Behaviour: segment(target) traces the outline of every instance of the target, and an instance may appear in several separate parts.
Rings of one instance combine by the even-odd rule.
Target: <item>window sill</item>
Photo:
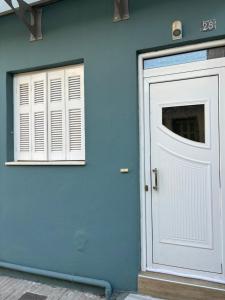
[[[82,166],[86,165],[86,162],[84,161],[14,161],[10,162],[5,162],[5,165],[8,166]]]

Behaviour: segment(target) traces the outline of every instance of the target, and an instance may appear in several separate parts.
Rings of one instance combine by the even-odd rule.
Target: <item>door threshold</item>
[[[198,280],[203,281],[216,283],[221,284],[225,284],[225,279],[223,275],[223,274],[208,273],[199,271],[193,271],[186,269],[181,269],[179,268],[175,270],[176,269],[164,268],[153,268],[149,270],[145,270],[147,271],[142,273],[144,273],[150,274],[149,273],[157,274],[161,274],[167,276],[174,276],[178,278],[186,278],[192,280]]]
[[[213,300],[225,300],[225,284],[208,281],[200,279],[196,279],[180,276],[155,272],[140,272],[138,278],[138,289],[139,293],[155,297],[172,300]]]

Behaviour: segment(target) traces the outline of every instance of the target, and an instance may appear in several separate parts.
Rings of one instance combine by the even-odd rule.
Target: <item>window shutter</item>
[[[32,160],[47,160],[47,108],[46,81],[46,73],[38,73],[31,76],[32,104],[32,108],[31,106],[32,114]]]
[[[65,113],[64,80],[64,73],[63,69],[58,71],[53,71],[48,73],[48,139],[49,143],[48,147],[49,151],[49,160],[66,160],[65,145]]]
[[[85,160],[85,139],[84,116],[84,70],[83,65],[77,65],[79,66],[72,67],[65,70],[65,88],[66,110],[66,160]]]
[[[21,76],[15,77],[14,85],[15,95],[14,97],[15,101],[15,113],[14,117],[15,123],[15,138],[14,142],[15,146],[15,160],[31,160],[31,91],[30,76],[23,75],[25,76]]]

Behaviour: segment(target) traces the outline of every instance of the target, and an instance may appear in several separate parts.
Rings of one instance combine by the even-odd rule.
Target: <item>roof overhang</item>
[[[2,12],[0,9],[0,16],[12,13],[15,13],[18,18],[22,21],[31,33],[30,41],[38,40],[42,39],[42,32],[41,28],[42,20],[42,12],[41,8],[42,6],[51,4],[62,0],[4,0],[0,0],[3,1]],[[129,0],[114,0],[114,12],[113,21],[116,22],[126,20],[129,18]],[[29,14],[26,13],[31,13]]]
[[[39,7],[47,5],[56,2],[61,0],[28,0],[25,1],[32,7]],[[1,2],[3,2],[0,6],[0,16],[2,16],[14,13],[14,12],[10,7],[5,1],[6,0],[1,0]],[[15,5],[15,7],[18,7],[18,5]]]

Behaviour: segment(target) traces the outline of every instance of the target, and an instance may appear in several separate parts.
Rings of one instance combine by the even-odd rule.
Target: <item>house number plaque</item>
[[[206,32],[207,32],[211,31],[216,30],[216,19],[209,19],[207,20],[203,20],[201,23],[201,31]]]

